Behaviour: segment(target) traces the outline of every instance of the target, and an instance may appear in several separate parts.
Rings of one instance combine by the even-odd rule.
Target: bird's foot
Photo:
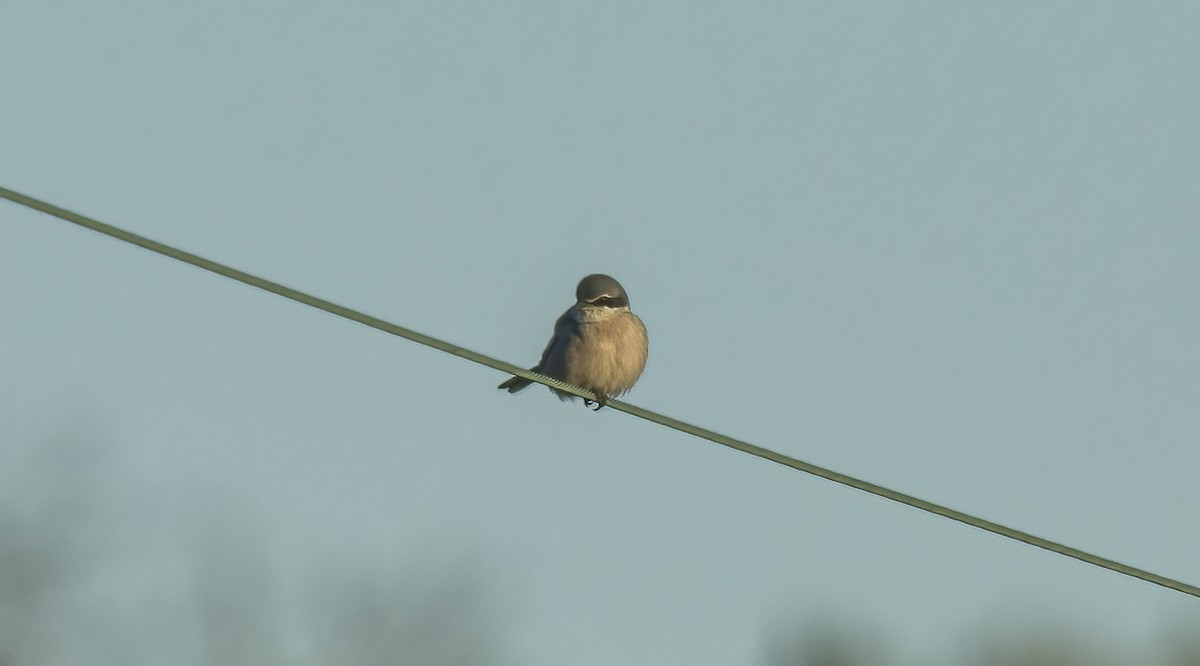
[[[584,399],[584,405],[593,411],[598,411],[606,405],[606,396],[599,395],[597,400]]]

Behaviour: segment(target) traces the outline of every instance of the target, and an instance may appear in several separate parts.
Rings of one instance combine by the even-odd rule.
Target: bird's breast
[[[637,380],[644,369],[648,353],[648,339],[645,327],[637,316],[627,311],[600,319],[580,322],[577,338],[568,346],[566,358],[567,381],[605,395],[619,395],[629,390]]]

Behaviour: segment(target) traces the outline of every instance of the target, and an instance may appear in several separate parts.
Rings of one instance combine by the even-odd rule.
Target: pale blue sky
[[[1193,2],[301,3],[244,0],[212,3],[12,2],[1,25],[0,184],[513,363],[532,364],[582,275],[604,271],[622,280],[651,333],[651,363],[629,401],[801,458],[1195,584],[1200,582],[1200,260],[1200,6]],[[81,606],[119,607],[112,617],[187,606],[187,567],[202,541],[242,548],[248,533],[283,599],[297,596],[306,569],[387,567],[419,577],[436,562],[473,571],[488,588],[502,651],[521,664],[753,664],[774,622],[833,614],[873,622],[903,651],[936,655],[1007,617],[1037,617],[1123,644],[1149,643],[1165,627],[1200,621],[1198,600],[1045,553],[685,437],[615,412],[590,413],[535,389],[514,397],[495,390],[503,375],[275,298],[5,203],[0,206],[0,453],[11,471],[55,437],[96,442],[100,490],[104,561],[90,580],[43,611],[56,641],[77,634]],[[179,664],[204,663],[184,611],[156,648]],[[304,651],[303,623],[282,613],[280,632]],[[98,659],[136,664],[118,647]]]

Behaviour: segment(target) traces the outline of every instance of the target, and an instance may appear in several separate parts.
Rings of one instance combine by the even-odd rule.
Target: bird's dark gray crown
[[[629,303],[628,295],[618,281],[608,275],[600,274],[592,274],[582,279],[576,290],[577,302],[604,307],[610,307],[614,308],[627,307]]]

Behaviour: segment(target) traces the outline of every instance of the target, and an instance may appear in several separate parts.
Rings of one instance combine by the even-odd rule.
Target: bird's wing
[[[574,307],[562,315],[556,322],[554,332],[544,351],[538,364],[530,369],[534,372],[544,373],[549,359],[553,358],[556,353],[564,353],[563,347],[569,343],[571,337],[579,334],[579,325]],[[529,380],[514,376],[500,384],[498,388],[507,390],[511,393],[516,393],[533,383]]]
[[[556,322],[553,335],[545,348],[538,364],[533,370],[540,372],[545,368],[547,360],[551,357],[557,347],[568,343],[572,337],[579,334],[579,325],[574,308],[570,308]]]

